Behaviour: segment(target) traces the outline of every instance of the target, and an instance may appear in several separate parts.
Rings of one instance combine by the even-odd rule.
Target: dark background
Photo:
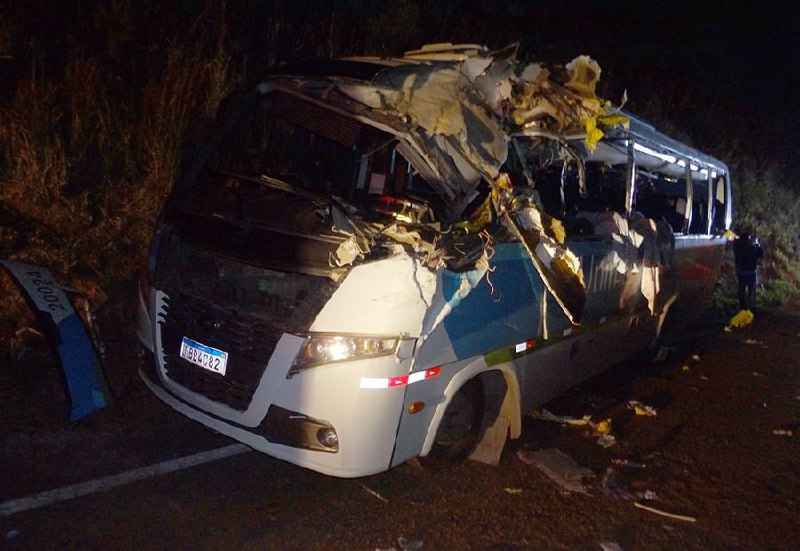
[[[355,0],[320,2],[305,0],[214,2],[195,0],[172,2],[142,0],[120,10],[113,7],[127,2],[58,1],[14,1],[4,10],[16,22],[16,39],[5,54],[13,56],[13,62],[6,60],[3,90],[8,94],[13,77],[36,66],[39,71],[57,71],[74,53],[99,57],[114,65],[118,77],[134,86],[159,64],[162,51],[176,43],[193,40],[223,43],[250,79],[274,62],[305,57],[369,54],[390,55],[433,41],[481,43],[497,48],[518,40],[525,58],[564,63],[583,52],[596,58],[604,69],[601,92],[616,101],[627,88],[630,109],[657,122],[672,134],[720,156],[735,150],[747,153],[755,163],[778,163],[793,186],[800,165],[792,153],[793,142],[800,137],[797,86],[797,14],[767,1],[746,7],[701,6],[671,2],[542,2],[511,0],[495,3],[465,0],[405,0],[382,2]],[[723,159],[736,165],[737,159]]]

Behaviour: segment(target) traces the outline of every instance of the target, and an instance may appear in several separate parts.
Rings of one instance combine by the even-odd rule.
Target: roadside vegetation
[[[737,163],[731,168],[734,180],[734,231],[749,230],[760,238],[765,253],[760,272],[761,281],[757,293],[757,303],[763,307],[778,307],[797,299],[800,294],[800,194],[789,186],[792,182],[785,182],[783,171],[776,165],[761,167],[748,166],[744,163]],[[728,254],[723,273],[714,295],[714,305],[727,313],[738,309],[737,290],[732,254]]]
[[[225,96],[257,76],[267,66],[291,57],[396,53],[428,41],[464,41],[462,34],[476,30],[470,41],[486,41],[496,46],[506,30],[482,31],[482,21],[464,19],[458,35],[445,23],[435,27],[425,21],[424,2],[401,1],[390,18],[378,8],[357,18],[331,8],[310,18],[297,14],[314,6],[302,0],[294,12],[287,1],[275,3],[259,29],[231,38],[230,26],[237,21],[240,29],[248,14],[227,12],[225,3],[210,2],[188,15],[149,1],[116,0],[63,9],[40,22],[37,8],[49,13],[50,4],[0,14],[0,68],[5,85],[0,92],[0,257],[45,265],[66,284],[85,293],[96,308],[108,300],[123,300],[142,267],[155,218],[176,177],[189,145],[203,136]],[[800,267],[800,194],[782,176],[780,165],[751,162],[748,151],[733,147],[729,150],[712,150],[732,165],[736,190],[736,224],[749,224],[759,234],[766,249],[764,299],[775,305],[798,293]],[[30,313],[7,275],[0,275],[0,342],[8,342],[17,330],[30,322]],[[47,45],[31,37],[31,26],[51,24],[60,17],[80,19],[71,32]],[[668,129],[681,129],[681,124],[660,115],[674,110],[637,102],[632,95],[631,110],[640,107]],[[724,307],[736,296],[730,289],[733,268],[728,267],[716,301]],[[446,2],[435,8],[440,21],[454,21],[453,3]],[[256,60],[253,49],[263,52]]]

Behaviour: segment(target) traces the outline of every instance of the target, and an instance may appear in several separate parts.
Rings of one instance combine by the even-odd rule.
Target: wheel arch
[[[425,456],[430,452],[442,419],[447,408],[458,391],[471,380],[501,375],[505,386],[505,392],[500,396],[488,396],[488,398],[500,401],[498,415],[507,417],[509,422],[509,434],[512,439],[518,438],[521,433],[522,422],[520,392],[518,380],[513,368],[510,364],[487,366],[483,358],[479,358],[462,369],[452,377],[444,391],[444,398],[438,405],[429,425],[420,455]],[[482,387],[486,388],[488,381],[482,380]],[[488,408],[485,404],[484,416]]]

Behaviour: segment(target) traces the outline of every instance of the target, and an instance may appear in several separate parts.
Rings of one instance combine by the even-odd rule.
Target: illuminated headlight
[[[300,370],[325,364],[390,355],[395,353],[402,338],[398,337],[365,336],[318,334],[306,335],[306,340],[296,357],[288,375],[292,376]]]

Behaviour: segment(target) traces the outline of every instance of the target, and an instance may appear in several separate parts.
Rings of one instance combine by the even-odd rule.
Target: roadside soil
[[[699,326],[672,331],[674,349],[662,363],[634,359],[588,381],[545,407],[554,414],[610,420],[616,445],[601,448],[593,429],[526,419],[522,439],[508,444],[498,467],[468,462],[451,466],[407,464],[383,474],[352,481],[326,477],[254,452],[40,509],[0,518],[0,545],[12,549],[93,548],[310,549],[400,549],[421,541],[426,549],[600,549],[599,542],[616,542],[624,549],[795,549],[800,534],[800,316],[786,311],[758,313],[751,327],[726,333],[719,320],[707,319]],[[109,375],[118,397],[112,408],[73,426],[63,423],[65,405],[54,369],[41,365],[35,377],[0,369],[3,432],[0,436],[0,501],[103,476],[231,443],[161,405],[135,378],[134,343],[118,339],[119,360]],[[588,493],[566,493],[537,469],[519,460],[518,451],[558,448],[595,474],[584,482]],[[672,519],[634,507],[634,501],[671,513],[694,517],[696,523]],[[632,398],[656,409],[655,417],[638,416],[626,404]],[[643,464],[643,469],[621,466],[623,460]]]

